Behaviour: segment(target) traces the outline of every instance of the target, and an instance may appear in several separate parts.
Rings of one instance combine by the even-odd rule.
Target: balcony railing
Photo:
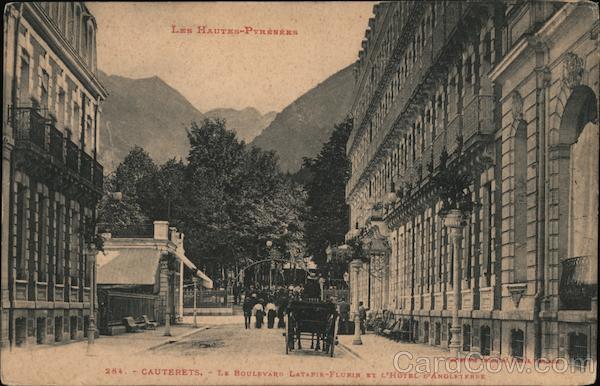
[[[91,181],[92,175],[92,166],[93,160],[91,156],[84,152],[81,152],[80,165],[80,173],[83,178],[89,181]]]
[[[597,296],[597,267],[594,271],[592,264],[592,256],[579,256],[565,259],[561,261],[561,273],[559,287],[559,294],[561,302],[561,309],[570,310],[585,310],[590,309],[592,296]]]
[[[75,143],[68,139],[65,139],[63,133],[57,129],[52,120],[46,117],[45,110],[31,107],[11,107],[11,121],[14,125],[14,133],[16,142],[31,145],[38,152],[50,155],[55,162],[62,164],[72,171],[79,174],[83,178],[92,183],[96,189],[101,190],[103,182],[103,170],[102,166],[86,153]]]
[[[463,127],[464,144],[470,144],[472,138],[477,135],[492,134],[494,130],[493,119],[493,115],[494,103],[493,96],[475,96],[469,103],[464,110]]]
[[[14,121],[15,136],[17,141],[28,141],[45,150],[47,149],[46,136],[46,130],[49,120],[44,117],[42,110],[27,107],[25,108],[12,108],[12,112]]]

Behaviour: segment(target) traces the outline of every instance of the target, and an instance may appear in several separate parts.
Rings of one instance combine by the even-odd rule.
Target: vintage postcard
[[[12,2],[4,4],[0,349],[1,381],[9,385],[385,385],[495,385],[506,384],[583,385],[595,382],[597,359],[600,23],[597,4],[584,1],[422,0],[387,2]]]

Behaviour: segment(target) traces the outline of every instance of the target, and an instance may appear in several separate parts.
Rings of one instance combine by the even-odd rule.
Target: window
[[[515,206],[514,210],[515,216],[515,247],[514,278],[514,282],[518,283],[527,281],[527,124],[522,120],[517,127],[514,140],[514,159],[515,165],[514,169],[515,179],[515,190],[514,194],[515,198]]]
[[[58,106],[57,117],[57,121],[60,127],[64,127],[65,123],[65,93],[63,89],[59,87],[58,94]]]
[[[490,355],[491,344],[490,327],[486,325],[485,325],[481,327],[480,332],[480,353],[485,356]]]
[[[38,282],[46,282],[47,278],[47,255],[45,252],[46,239],[45,241],[46,234],[47,208],[45,197],[42,193],[38,193],[37,197],[38,199],[38,212],[37,245],[37,253],[38,257],[37,260]]]
[[[27,280],[27,271],[26,266],[27,260],[25,254],[24,242],[25,232],[24,224],[25,218],[25,207],[24,203],[25,199],[25,188],[21,183],[17,183],[15,202],[16,210],[16,230],[15,234],[16,240],[16,248],[15,252],[16,268],[17,270],[16,275],[18,280]]]
[[[462,350],[466,352],[469,352],[471,348],[471,326],[467,324],[466,324],[464,325],[463,326],[463,345]]]
[[[511,356],[518,359],[523,359],[524,355],[524,334],[523,330],[519,329],[512,329],[511,332]]]
[[[30,60],[29,55],[25,52],[22,53],[21,60],[20,74],[19,95],[18,93],[20,103],[23,104],[26,102],[29,97],[30,78],[30,63],[29,65]]]
[[[570,361],[573,366],[581,369],[585,368],[589,360],[588,353],[588,339],[586,334],[572,332],[568,334],[568,357]]]
[[[47,109],[49,105],[49,92],[48,94],[49,86],[49,82],[50,80],[49,75],[44,69],[41,78],[41,91],[40,96],[42,108]]]

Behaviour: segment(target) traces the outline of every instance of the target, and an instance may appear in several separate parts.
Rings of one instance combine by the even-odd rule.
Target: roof
[[[200,278],[200,283],[204,288],[211,289],[213,288],[213,281],[205,274],[196,267],[184,254],[177,252],[176,254],[179,259],[190,269],[194,272],[197,277]]]
[[[155,248],[121,248],[98,253],[97,258],[98,265],[97,274],[97,284],[103,284],[155,285],[157,271],[159,267],[161,252]]]

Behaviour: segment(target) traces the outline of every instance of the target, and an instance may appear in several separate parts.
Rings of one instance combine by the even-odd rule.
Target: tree
[[[342,244],[349,225],[349,211],[345,199],[345,187],[351,172],[350,163],[346,155],[346,144],[352,128],[352,122],[349,118],[335,126],[330,138],[323,146],[318,156],[313,159],[305,159],[302,166],[310,172],[312,178],[306,186],[307,190],[307,211],[305,223],[306,231],[305,237],[308,253],[313,255],[315,262],[320,265],[325,264],[325,250],[328,245]]]
[[[100,224],[110,224],[109,230],[114,231],[118,231],[125,228],[130,225],[147,223],[149,220],[142,210],[134,197],[118,192],[115,187],[114,174],[106,178],[104,182],[104,193],[98,205],[97,222]]]
[[[162,220],[165,218],[159,218],[161,205],[160,198],[156,189],[158,168],[147,152],[139,146],[135,146],[130,151],[125,158],[119,165],[114,173],[113,184],[115,192],[121,192],[123,196],[136,202],[147,217],[153,220]]]

